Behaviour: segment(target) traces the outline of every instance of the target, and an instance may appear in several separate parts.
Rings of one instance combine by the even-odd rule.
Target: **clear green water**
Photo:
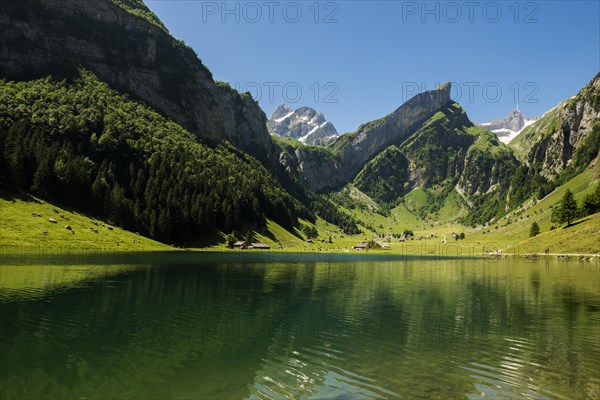
[[[0,266],[0,399],[59,399],[204,399],[325,398],[329,399],[376,398],[600,398],[600,268],[597,263],[511,260],[417,260],[353,257],[224,258],[220,256],[179,254],[124,257],[114,260],[34,262]]]

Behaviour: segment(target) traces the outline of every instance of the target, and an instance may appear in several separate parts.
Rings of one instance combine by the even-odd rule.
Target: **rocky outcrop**
[[[585,143],[587,138],[591,135],[595,125],[600,125],[600,73],[577,95],[563,103],[557,109],[550,112],[525,131],[521,142],[525,141],[529,143],[517,143],[527,150],[526,155],[526,163],[532,166],[545,178],[552,180],[571,163],[576,150]]]
[[[368,162],[353,182],[356,187],[376,200],[393,203],[400,197],[416,188],[451,187],[455,185],[460,192],[467,196],[486,193],[500,183],[510,177],[511,171],[519,164],[510,149],[500,143],[493,133],[479,127],[474,126],[460,106],[453,102],[436,113],[398,146],[393,145]]]
[[[337,131],[332,123],[326,120],[324,114],[309,107],[302,107],[296,110],[292,110],[288,105],[284,104],[277,107],[267,124],[270,134],[282,137],[290,137],[298,140],[302,143],[309,145],[326,145],[338,137]]]
[[[361,125],[355,133],[344,135],[330,146],[339,153],[341,162],[344,167],[343,175],[348,180],[352,179],[368,161],[391,145],[399,145],[422,124],[438,111],[451,102],[450,95],[451,86],[449,82],[434,90],[420,93],[405,103],[392,113],[381,119]]]
[[[17,2],[8,2],[0,11],[0,75],[9,79],[28,79],[52,74],[67,77],[80,67],[90,70],[101,80],[143,102],[195,133],[206,142],[217,143],[227,140],[236,146],[264,161],[272,162],[275,158],[275,147],[266,128],[266,116],[249,95],[240,95],[231,89],[215,83],[210,72],[192,50],[170,36],[154,15],[139,1],[83,0],[25,0]]]
[[[285,156],[279,158],[285,160],[285,169],[293,172],[304,186],[311,190],[318,192],[336,189],[352,181],[367,163],[380,153],[393,145],[399,145],[417,130],[430,118],[445,106],[452,104],[450,97],[450,84],[447,83],[432,91],[425,92],[417,95],[401,106],[397,110],[383,118],[360,126],[356,132],[344,135],[325,148],[318,151],[305,146],[298,146],[293,152],[288,150]],[[276,114],[280,118],[286,114],[283,109]]]
[[[470,196],[488,193],[488,192],[504,182],[508,182],[512,174],[519,164],[518,161],[510,149],[500,143],[493,133],[485,131],[480,134],[474,144],[470,146],[464,158],[464,166],[457,187],[458,191],[464,195]]]
[[[298,165],[297,167],[300,174],[302,185],[316,192],[320,192],[338,187],[343,180],[342,175],[343,167],[340,163],[338,158],[334,156],[331,152],[317,151],[309,148],[299,149],[295,150],[294,154]]]

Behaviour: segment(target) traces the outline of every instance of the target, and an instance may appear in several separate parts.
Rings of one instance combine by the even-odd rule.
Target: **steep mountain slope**
[[[418,94],[402,105],[392,113],[378,120],[361,125],[356,132],[341,136],[327,147],[328,152],[316,151],[306,146],[296,146],[294,152],[283,152],[280,156],[280,162],[293,178],[312,191],[321,192],[336,190],[351,182],[362,169],[365,164],[392,145],[397,145],[401,143],[411,135],[426,121],[441,109],[451,103],[450,96],[450,84],[446,83],[435,90]]]
[[[266,128],[266,117],[255,101],[248,95],[240,96],[227,85],[217,85],[208,70],[192,50],[170,36],[158,18],[139,0],[25,0],[17,2],[5,2],[0,10],[0,77],[19,80],[43,77],[50,74],[69,77],[75,74],[78,67],[83,67],[93,72],[100,80],[150,106],[209,143],[220,143],[226,140],[269,165],[276,162],[276,149]]]
[[[322,113],[315,110],[309,107],[302,107],[296,110],[292,110],[289,106],[284,104],[277,107],[271,116],[267,124],[270,133],[277,136],[294,138],[307,145],[325,145],[336,139],[338,135],[337,131],[331,122],[327,121]]]
[[[506,144],[516,137],[523,129],[536,121],[536,119],[529,118],[519,110],[517,109],[512,111],[504,118],[480,124],[481,126],[495,133],[502,142]]]
[[[358,174],[354,181],[354,185],[363,192],[380,202],[391,203],[410,191],[410,172],[409,174],[410,160],[394,145],[392,145],[366,164],[362,171]]]
[[[502,145],[491,132],[477,127],[469,120],[466,114],[458,104],[452,103],[437,113],[427,121],[413,134],[397,146],[392,146],[369,162],[358,175],[354,181],[355,186],[372,197],[383,202],[392,202],[416,188],[433,188],[439,186],[450,189],[454,187],[467,197],[486,192],[510,176],[510,171],[516,167],[517,161],[509,149]]]
[[[14,191],[21,190],[99,216],[131,231],[136,231],[167,243],[185,244],[197,237],[219,230],[230,232],[247,224],[254,226],[264,225],[267,216],[291,231],[298,222],[297,217],[314,220],[302,205],[285,191],[259,162],[230,145],[210,148],[200,143],[194,135],[145,106],[135,102],[111,89],[87,71],[81,71],[81,76],[72,81],[58,81],[51,78],[15,83],[2,81],[0,88],[0,183]]]
[[[521,164],[512,170],[510,179],[493,192],[478,197],[471,202],[473,209],[462,221],[470,225],[474,225],[499,218],[511,210],[517,209],[532,199],[541,199],[557,187],[565,183],[586,169],[591,168],[597,163],[600,150],[600,81],[600,73],[576,96],[561,103],[546,113],[537,121],[523,130],[521,134],[510,143],[510,147],[521,160]]]
[[[575,160],[575,155],[584,151],[591,154],[584,160],[578,160],[583,164],[592,160],[599,151],[600,136],[599,132],[600,128],[600,73],[574,97],[563,102],[548,112],[538,121],[525,129],[511,144],[524,161],[546,179],[553,180]]]
[[[392,145],[401,143],[433,115],[451,102],[450,97],[450,83],[446,83],[435,90],[421,93],[415,96],[405,103],[392,113],[378,120],[361,125],[356,132],[342,136],[329,146],[339,155],[343,168],[342,175],[347,179],[353,178],[363,167],[366,163],[379,153]]]

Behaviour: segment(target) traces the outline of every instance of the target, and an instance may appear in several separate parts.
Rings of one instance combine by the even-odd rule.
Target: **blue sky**
[[[371,1],[245,1],[145,0],[174,36],[192,47],[217,80],[227,81],[235,87],[252,93],[268,116],[284,101],[293,107],[310,106],[322,111],[341,133],[355,130],[360,124],[380,117],[394,110],[418,91],[433,89],[437,83],[454,82],[453,96],[463,107],[474,122],[482,122],[503,116],[516,107],[517,98],[522,111],[531,116],[540,115],[564,99],[577,93],[600,69],[600,7],[597,1],[460,1],[453,2]]]

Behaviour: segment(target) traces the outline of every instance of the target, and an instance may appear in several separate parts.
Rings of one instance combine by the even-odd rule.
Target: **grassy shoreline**
[[[295,253],[325,255],[348,254],[435,257],[478,257],[515,256],[532,258],[544,254],[546,247],[552,257],[585,257],[598,258],[600,254],[600,212],[575,222],[572,226],[548,230],[550,207],[562,193],[558,191],[527,210],[528,215],[510,224],[501,219],[499,229],[487,228],[468,228],[449,223],[444,225],[415,230],[415,236],[431,236],[427,239],[402,242],[394,240],[385,243],[390,249],[373,249],[364,251],[350,250],[357,243],[376,238],[369,233],[351,236],[342,234],[338,228],[319,219],[316,223],[321,234],[310,244],[299,231],[291,233],[272,221],[268,221],[265,228],[255,233],[255,241],[270,244],[272,253]],[[119,254],[127,252],[139,252],[143,253],[159,251],[172,252],[186,251],[258,254],[266,251],[252,250],[239,251],[225,248],[223,235],[216,232],[211,242],[184,249],[175,248],[131,232],[126,231],[90,216],[56,206],[29,196],[12,195],[2,192],[0,198],[0,258],[5,254],[18,254],[43,257],[60,254]],[[545,231],[536,237],[530,238],[527,233],[532,220],[539,220]],[[451,232],[466,232],[466,239],[456,241],[452,239]],[[578,192],[578,199],[590,189]],[[49,222],[49,218],[56,219],[56,223]],[[484,247],[491,251],[486,253]],[[580,178],[590,178],[584,175]]]
[[[543,259],[561,259],[600,260],[600,253],[552,253],[516,251],[510,249],[496,253],[482,253],[475,251],[473,247],[463,252],[436,251],[432,248],[427,249],[415,247],[410,251],[371,250],[360,251],[356,250],[305,250],[296,248],[263,250],[237,250],[225,248],[197,248],[183,249],[173,248],[165,250],[159,250],[148,248],[142,248],[135,250],[107,249],[102,250],[73,247],[68,248],[25,246],[20,247],[4,246],[0,245],[0,265],[6,264],[19,259],[27,261],[70,260],[83,260],[88,259],[92,261],[131,261],[137,258],[142,260],[146,257],[161,256],[210,256],[238,259],[266,258],[271,257],[277,258],[294,257],[332,258],[336,257],[347,258],[372,258],[407,259],[443,259],[447,260],[478,259],[482,260],[512,258]]]

